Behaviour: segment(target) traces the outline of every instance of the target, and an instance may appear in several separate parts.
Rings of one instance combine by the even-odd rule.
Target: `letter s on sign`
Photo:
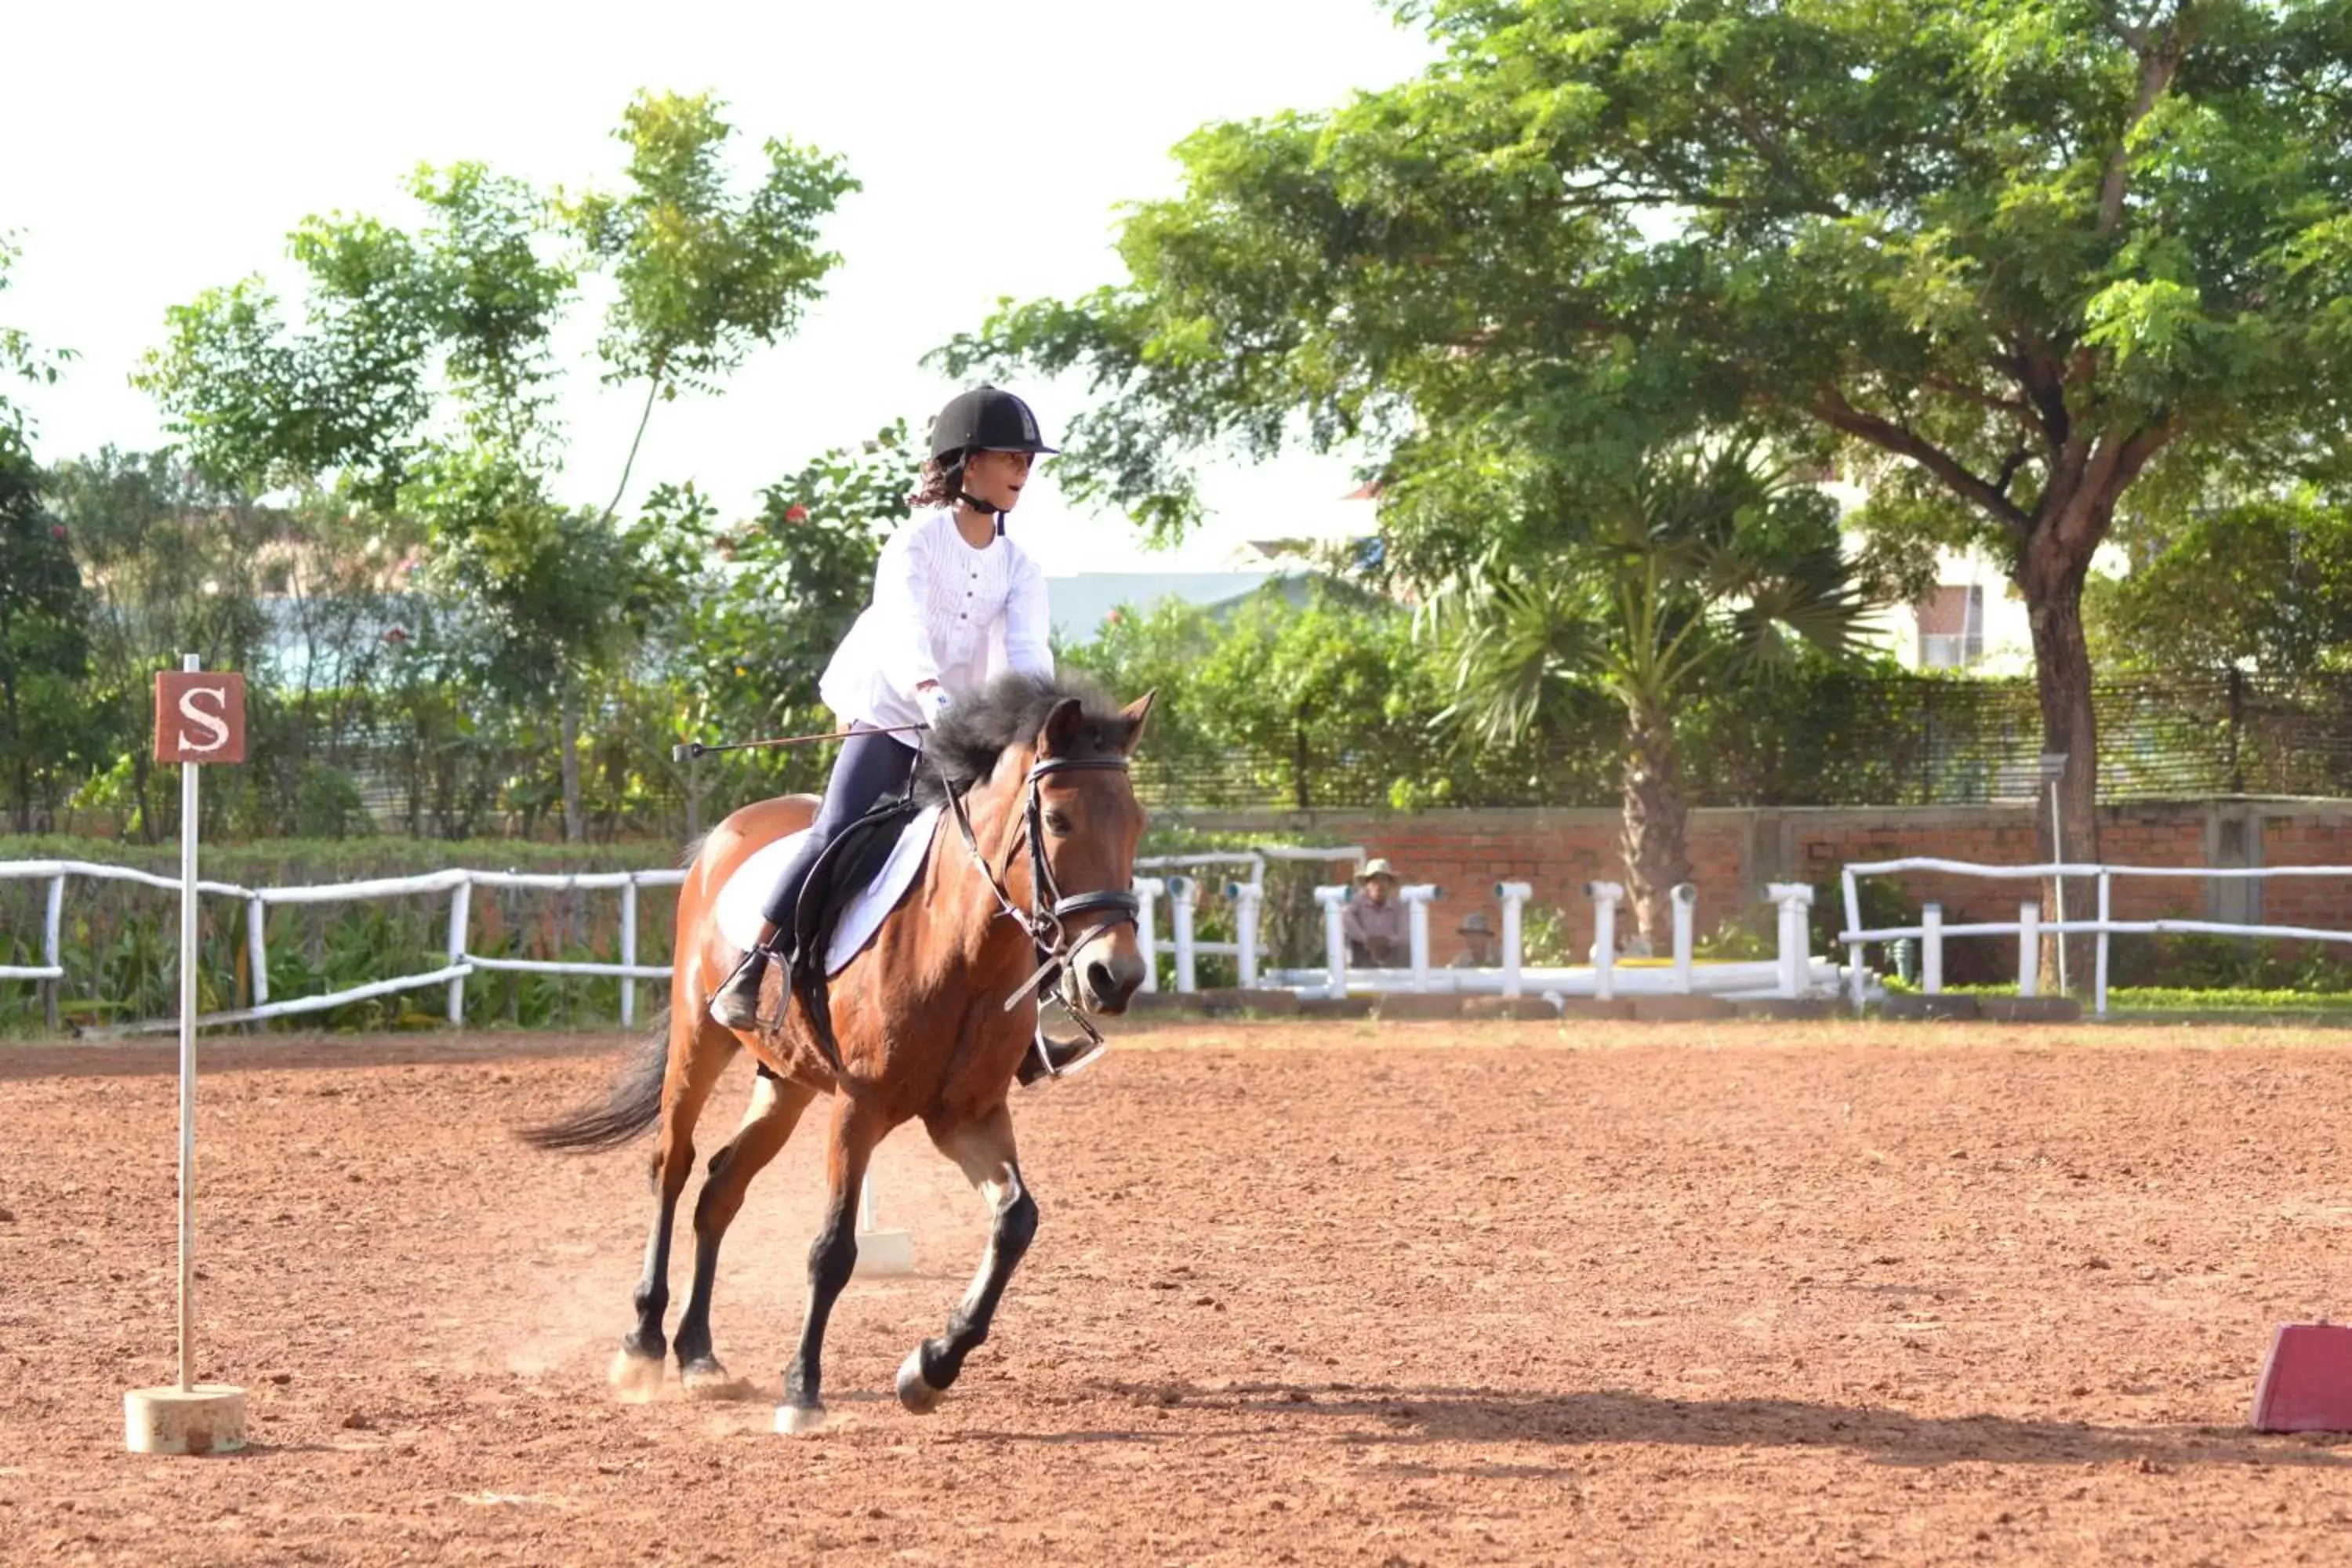
[[[225,688],[218,686],[190,687],[180,694],[179,710],[184,719],[204,728],[208,739],[197,740],[184,726],[179,736],[179,744],[184,751],[199,753],[217,752],[227,742],[230,731],[226,716],[227,695]],[[210,708],[210,712],[198,705],[201,701]]]
[[[162,763],[235,763],[246,761],[246,691],[243,675],[235,671],[163,671],[155,672],[153,748],[155,759]]]

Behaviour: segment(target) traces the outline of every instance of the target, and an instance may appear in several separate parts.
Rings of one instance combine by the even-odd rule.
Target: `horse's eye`
[[[1072,829],[1071,822],[1067,816],[1058,811],[1048,811],[1045,816],[1045,826],[1052,834],[1058,835],[1067,835]]]

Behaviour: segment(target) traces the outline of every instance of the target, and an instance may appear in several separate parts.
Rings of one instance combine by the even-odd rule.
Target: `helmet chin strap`
[[[1005,532],[1005,513],[992,503],[974,495],[959,486],[955,495],[960,502],[993,517],[997,534],[1001,536]]]
[[[967,453],[957,459],[950,472],[955,487],[954,494],[957,502],[993,517],[996,533],[1001,537],[1005,531],[1005,513],[992,502],[973,494],[962,486],[969,457]]]

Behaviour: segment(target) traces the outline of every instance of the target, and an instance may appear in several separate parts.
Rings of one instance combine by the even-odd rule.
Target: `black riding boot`
[[[766,949],[755,946],[747,952],[731,975],[711,999],[709,1013],[714,1021],[730,1029],[745,1032],[754,1031],[758,1027],[761,987],[770,954]]]
[[[1048,1039],[1040,1033],[1033,1049],[1024,1057],[1016,1073],[1016,1081],[1024,1088],[1059,1076],[1084,1063],[1102,1048],[1090,1040],[1058,1042]]]

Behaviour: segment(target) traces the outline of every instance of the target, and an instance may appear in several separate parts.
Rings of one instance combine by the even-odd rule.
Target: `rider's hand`
[[[923,711],[926,722],[936,728],[943,716],[952,705],[952,699],[945,689],[935,683],[919,689],[916,694],[918,705]]]

